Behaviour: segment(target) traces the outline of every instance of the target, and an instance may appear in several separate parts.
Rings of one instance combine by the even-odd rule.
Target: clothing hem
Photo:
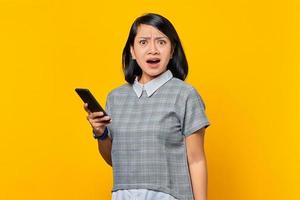
[[[189,199],[184,199],[181,195],[177,194],[170,189],[169,188],[161,187],[156,185],[148,184],[120,184],[115,186],[114,186],[111,192],[114,192],[118,190],[136,189],[147,189],[166,193],[174,197],[175,199],[180,200],[187,200]]]
[[[192,134],[196,131],[204,127],[207,128],[209,125],[210,127],[210,125],[209,121],[206,121],[202,123],[197,125],[198,126],[196,126],[192,128],[187,131],[185,131],[187,132],[183,135],[188,136]]]

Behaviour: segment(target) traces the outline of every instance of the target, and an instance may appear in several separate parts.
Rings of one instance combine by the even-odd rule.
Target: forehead
[[[167,37],[166,35],[156,28],[150,25],[142,24],[141,23],[138,27],[137,31],[137,35],[135,36],[140,37],[149,37],[154,36]]]

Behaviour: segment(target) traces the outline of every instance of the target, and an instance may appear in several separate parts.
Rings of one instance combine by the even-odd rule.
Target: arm
[[[193,192],[195,200],[206,200],[207,198],[207,168],[205,155],[204,148],[204,138],[205,128],[202,128],[191,135],[186,137],[187,154],[188,158],[188,162],[190,173],[192,185]]]
[[[105,127],[108,123],[111,123],[111,118],[108,116],[104,116],[103,112],[96,112],[92,113],[88,108],[88,104],[86,103],[85,102],[84,107],[85,110],[88,114],[87,119],[91,125],[93,129],[93,133],[97,135],[98,134],[103,134]],[[111,137],[107,137],[104,141],[98,140],[98,149],[101,155],[108,165],[112,166],[111,155],[112,142],[110,138]],[[106,120],[110,119],[110,121],[109,122]],[[108,106],[105,107],[108,108]]]
[[[112,166],[111,155],[112,142],[110,138],[108,136],[104,141],[98,140],[98,149],[101,155],[108,165]]]

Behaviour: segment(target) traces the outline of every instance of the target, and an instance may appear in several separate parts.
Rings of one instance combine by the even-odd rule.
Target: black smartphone
[[[92,112],[103,112],[105,117],[107,115],[108,115],[105,111],[100,105],[92,94],[89,90],[90,89],[82,88],[76,88],[75,90],[80,97],[83,101],[84,103],[88,103],[88,109]]]

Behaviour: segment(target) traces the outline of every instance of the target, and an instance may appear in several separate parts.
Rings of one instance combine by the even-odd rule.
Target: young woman
[[[179,38],[173,25],[163,16],[152,13],[148,13],[137,18],[131,27],[128,39],[123,51],[123,67],[126,83],[114,89],[108,94],[106,102],[106,110],[109,116],[104,117],[102,112],[91,113],[85,103],[84,107],[88,114],[87,118],[93,129],[94,137],[98,139],[98,145],[100,153],[107,163],[113,167],[114,183],[112,193],[112,200],[128,200],[132,199],[143,200],[206,200],[207,192],[207,169],[204,148],[204,137],[205,129],[210,125],[205,113],[205,105],[197,90],[191,85],[184,82],[188,72],[188,64]]]

